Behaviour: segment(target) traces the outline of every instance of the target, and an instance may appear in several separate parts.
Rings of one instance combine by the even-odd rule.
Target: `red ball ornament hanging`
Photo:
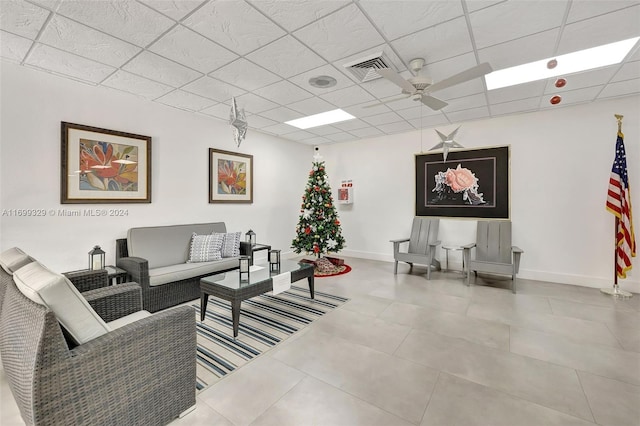
[[[554,69],[558,64],[557,60],[556,59],[552,59],[547,62],[547,68],[550,69]]]
[[[561,88],[565,86],[567,82],[566,79],[562,78],[560,78],[556,80],[555,85],[556,88]]]
[[[549,102],[553,105],[556,105],[560,103],[562,99],[560,96],[556,95],[552,97]]]

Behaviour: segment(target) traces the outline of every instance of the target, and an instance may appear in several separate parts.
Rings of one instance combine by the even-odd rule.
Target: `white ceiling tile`
[[[0,15],[0,29],[4,30],[17,35],[29,38],[34,40],[40,31],[45,21],[50,13],[49,11],[21,0],[2,0],[2,9]]]
[[[324,0],[320,1],[314,0],[297,0],[293,1],[287,0],[250,0],[251,4],[268,15],[272,19],[288,31],[293,31],[334,11],[350,2],[350,0]]]
[[[488,91],[488,98],[491,104],[500,103],[521,99],[536,97],[542,95],[546,86],[546,80],[541,80],[533,82],[502,88]]]
[[[567,0],[546,1],[542,0],[529,0],[527,1],[513,1],[505,2],[471,13],[470,18],[472,33],[478,49],[505,42],[505,34],[508,34],[511,39],[515,39],[561,26],[568,2]]]
[[[236,97],[237,104],[239,108],[244,108],[246,112],[255,114],[278,107],[279,105],[266,99],[256,95],[252,93],[246,93],[246,94]]]
[[[505,0],[465,0],[466,6],[467,4],[467,9],[469,12],[473,12],[477,10],[492,6],[501,2]]]
[[[313,128],[307,129],[307,131],[317,136],[324,136],[334,134],[342,131],[336,128],[331,125],[324,125],[322,126],[315,127]]]
[[[622,1],[610,0],[605,1],[599,0],[582,0],[572,2],[567,19],[567,23],[571,23],[582,20],[587,19],[629,7],[637,4],[637,1],[632,1],[626,0]]]
[[[413,106],[409,108],[396,111],[396,113],[402,117],[407,120],[418,119],[422,116],[423,117],[440,114],[442,113],[439,111],[435,111],[426,106],[419,102],[419,106]]]
[[[640,77],[639,79],[627,80],[619,82],[610,83],[603,89],[599,97],[604,98],[626,96],[640,93]]]
[[[384,40],[356,5],[352,4],[317,21],[295,32],[295,36],[308,46],[312,46],[321,56],[330,61],[337,60],[377,45],[382,44]]]
[[[380,102],[384,102],[389,108],[395,111],[400,111],[409,108],[413,108],[417,103],[409,96],[405,94],[399,94],[399,91],[397,94],[381,99]]]
[[[378,126],[382,124],[386,124],[395,122],[404,121],[404,119],[394,112],[389,112],[381,114],[362,118],[362,120],[372,125]]]
[[[78,21],[141,47],[145,47],[174,25],[174,21],[151,9],[137,2],[113,0],[104,0],[100,1],[63,1],[56,12],[60,14]]]
[[[561,31],[557,28],[536,34],[505,42],[482,49],[478,51],[480,62],[490,62],[494,70],[498,70],[514,66],[547,58],[554,56],[554,50]]]
[[[261,116],[259,115],[251,115],[247,117],[247,119],[249,127],[258,128],[258,129],[266,127],[277,124],[278,122]]]
[[[288,133],[292,133],[298,131],[299,129],[295,127],[282,123],[280,123],[275,125],[267,127],[262,128],[261,130],[267,132],[278,135],[285,135]]]
[[[218,104],[214,105],[201,110],[200,112],[204,114],[208,115],[224,120],[230,120],[230,106],[223,103]],[[248,124],[250,127],[249,119]]]
[[[297,141],[301,141],[307,139],[314,138],[316,135],[313,134],[303,130],[298,130],[298,131],[291,133],[286,134],[286,138],[292,140]]]
[[[635,37],[640,35],[640,3],[639,5],[619,11],[567,25],[564,27],[561,39],[558,48],[558,54],[563,54]]]
[[[284,31],[244,1],[217,1],[208,3],[183,21],[183,24],[240,55],[244,55],[284,35]]]
[[[451,112],[470,109],[486,105],[485,93],[478,94],[461,98],[449,100],[449,105],[443,108],[443,112],[447,114]]]
[[[444,1],[424,1],[420,2],[415,0],[391,1],[369,0],[360,0],[360,5],[383,33],[389,41],[463,15],[462,2]]]
[[[451,123],[444,114],[440,113],[438,114],[422,118],[422,121],[418,119],[409,120],[410,124],[411,124],[417,129],[424,129],[445,124],[449,124]]]
[[[238,58],[238,56],[225,48],[211,41],[197,33],[183,26],[179,25],[174,28],[150,46],[149,50],[190,67],[204,73],[208,73]]]
[[[374,127],[366,127],[368,128],[357,129],[349,131],[349,133],[353,134],[359,137],[369,137],[376,136],[384,134],[383,132]]]
[[[178,87],[195,80],[201,76],[201,73],[185,67],[177,63],[150,52],[144,51],[125,65],[122,69],[141,76],[170,85],[174,87]]]
[[[329,64],[313,69],[292,77],[289,80],[306,90],[316,95],[321,95],[333,91],[352,86],[354,83],[344,74],[331,65]],[[320,88],[309,85],[309,80],[314,77],[318,77],[319,76],[329,76],[336,79],[336,86],[325,88]]]
[[[31,3],[35,3],[38,5],[48,9],[54,11],[61,0],[30,0]]]
[[[412,125],[405,121],[400,121],[402,122],[397,122],[385,124],[375,126],[382,131],[388,134],[392,134],[397,133],[410,131],[414,130]]]
[[[561,91],[573,90],[587,87],[607,84],[619,67],[616,65],[589,71],[562,76],[560,76],[566,80],[566,85],[560,89],[554,86],[557,78],[551,78],[547,80],[545,94]]]
[[[522,99],[518,100],[490,105],[490,109],[492,116],[504,115],[524,112],[537,110],[540,102],[539,96],[534,98]]]
[[[285,78],[296,75],[325,64],[324,60],[314,52],[289,35],[264,46],[248,55],[247,58],[267,69]]]
[[[464,121],[470,121],[488,117],[490,116],[488,108],[485,106],[477,108],[464,110],[455,112],[447,113],[449,120],[454,123]]]
[[[342,142],[351,140],[355,140],[356,138],[355,136],[349,133],[343,132],[339,132],[341,133],[336,133],[329,135],[326,136],[326,138],[331,140],[335,142]]]
[[[215,103],[215,101],[190,93],[179,90],[176,90],[156,99],[158,102],[178,108],[191,111],[198,111],[208,107]]]
[[[426,65],[423,69],[422,74],[429,77],[436,83],[457,74],[467,70],[478,65],[474,53],[469,53]],[[433,92],[435,97],[443,99],[451,99],[475,94],[484,91],[484,79],[481,77],[444,89]]]
[[[313,97],[300,101],[288,105],[288,107],[294,110],[302,113],[306,115],[311,115],[332,110],[336,107],[329,103],[324,100],[317,97]]]
[[[449,58],[466,53],[471,52],[473,49],[467,28],[466,20],[461,17],[404,37],[396,40],[391,43],[396,49],[400,57],[407,62],[415,58],[424,58],[427,64]]]
[[[50,47],[42,44],[37,44],[30,53],[25,63],[35,67],[50,71],[74,78],[93,83],[99,83],[116,70],[115,68]]]
[[[206,0],[138,0],[167,16],[177,21],[178,21],[191,12]]]
[[[320,96],[321,98],[341,108],[347,107],[365,102],[375,101],[375,98],[359,86],[353,86],[338,90]]]
[[[174,89],[172,87],[120,70],[117,71],[101,84],[105,86],[135,94],[147,99],[156,99]]]
[[[142,50],[134,45],[120,40],[101,32],[75,22],[59,15],[54,15],[39,38],[40,42],[90,59],[116,67],[120,67]]]
[[[293,84],[287,81],[281,81],[256,90],[253,92],[265,98],[284,105],[302,100],[313,96],[312,94]]]
[[[303,140],[304,143],[310,145],[319,145],[326,144],[332,142],[331,140],[326,138],[326,137],[317,136],[312,138]]]
[[[21,62],[29,50],[33,42],[26,38],[2,31],[0,31],[0,56],[3,58],[13,62]]]
[[[211,73],[210,76],[214,77],[220,80],[239,87],[249,91],[263,87],[281,80],[278,76],[243,58],[241,58]]]
[[[237,97],[245,93],[245,91],[241,89],[215,79],[205,76],[182,87],[183,90],[221,102],[229,100],[233,97]]]
[[[628,62],[622,65],[613,78],[612,81],[613,82],[640,78],[640,61],[635,61],[631,62]]]
[[[259,115],[268,118],[281,123],[287,121],[302,117],[303,115],[297,112],[285,107],[280,107],[263,112]]]
[[[375,102],[368,102],[343,108],[347,112],[359,118],[375,115],[391,111],[391,110],[387,105],[383,104],[375,104]]]
[[[556,93],[546,94],[541,98],[540,104],[540,108],[543,109],[551,108],[557,106],[565,106],[570,104],[587,102],[595,99],[602,90],[604,86],[597,86],[569,91],[565,91]],[[562,97],[561,103],[553,106],[549,101],[556,94]]]
[[[357,119],[348,120],[343,122],[335,123],[331,125],[340,130],[347,131],[363,128],[367,127],[370,125],[369,124],[361,120],[356,118]]]
[[[363,88],[377,98],[382,99],[392,97],[396,97],[400,95],[402,89],[397,86],[388,80],[380,78],[375,80],[369,81],[362,83],[362,88]],[[412,77],[412,75],[409,71],[405,71],[399,74],[404,78],[407,79]]]

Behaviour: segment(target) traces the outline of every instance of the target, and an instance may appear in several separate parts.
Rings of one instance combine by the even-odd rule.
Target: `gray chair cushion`
[[[11,276],[15,271],[29,263],[33,262],[32,258],[17,247],[13,247],[4,251],[0,254],[0,266]]]

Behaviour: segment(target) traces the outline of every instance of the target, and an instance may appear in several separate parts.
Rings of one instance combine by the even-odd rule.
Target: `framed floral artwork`
[[[209,203],[253,203],[253,156],[239,153],[209,148]]]
[[[86,203],[151,203],[151,137],[66,122],[61,122],[61,204]]]
[[[416,216],[426,216],[497,219],[508,219],[510,212],[509,197],[510,193],[509,170],[510,154],[508,146],[449,151],[446,161],[443,161],[443,153],[415,154],[416,170]]]

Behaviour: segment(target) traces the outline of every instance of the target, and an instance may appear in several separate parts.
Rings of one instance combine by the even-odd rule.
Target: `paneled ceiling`
[[[432,93],[450,104],[440,111],[433,111],[410,98],[377,105],[401,95],[401,88],[382,78],[361,83],[344,65],[380,52],[403,77],[410,78],[409,60],[424,57],[426,74],[436,82],[486,61],[496,70],[633,37],[640,36],[640,2],[607,0],[486,1],[482,0],[410,1],[358,0],[136,0],[0,0],[0,50],[2,59],[98,86],[128,92],[155,102],[228,122],[231,97],[246,111],[249,128],[312,145],[340,142],[486,118],[548,109],[640,93],[640,49],[637,45],[621,64],[566,76],[567,86],[557,89],[552,79],[487,91],[483,77]],[[284,121],[341,107],[358,119],[302,131],[283,123]],[[310,78],[323,75],[334,77],[338,84],[327,89],[310,86]],[[560,105],[551,105],[549,99],[556,94],[562,97]]]

